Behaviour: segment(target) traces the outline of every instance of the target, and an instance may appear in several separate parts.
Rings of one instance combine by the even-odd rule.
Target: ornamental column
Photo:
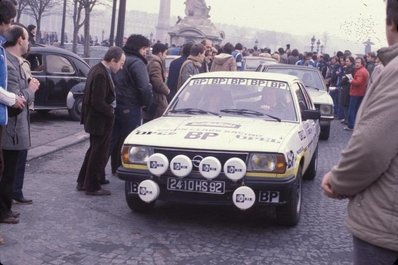
[[[160,2],[160,6],[158,19],[158,23],[156,27],[155,40],[150,40],[155,42],[159,40],[161,42],[165,44],[166,43],[170,43],[169,36],[168,31],[169,33],[170,27],[170,19],[171,1],[169,0],[159,0]]]

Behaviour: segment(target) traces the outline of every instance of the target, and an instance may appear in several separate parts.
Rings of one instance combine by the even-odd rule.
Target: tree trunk
[[[84,57],[87,58],[90,56],[90,17],[90,6],[88,5],[87,4],[84,8],[85,12],[84,35]]]
[[[113,46],[114,45],[115,31],[115,26],[116,14],[117,4],[117,0],[113,0],[112,12],[111,25],[109,41],[109,46]]]
[[[126,5],[126,0],[120,0],[119,8],[118,25],[116,39],[116,46],[122,47],[123,46],[124,32],[125,21]]]

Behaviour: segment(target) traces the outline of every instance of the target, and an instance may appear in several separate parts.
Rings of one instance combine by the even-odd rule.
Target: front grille
[[[175,156],[180,155],[185,155],[191,159],[191,162],[195,157],[195,161],[193,161],[193,167],[192,171],[199,171],[198,167],[200,160],[206,157],[211,156],[216,157],[220,162],[222,166],[224,165],[227,160],[234,157],[239,158],[247,163],[248,153],[231,152],[215,151],[192,150],[180,149],[171,149],[155,148],[154,151],[156,153],[161,153],[167,157],[170,162]]]

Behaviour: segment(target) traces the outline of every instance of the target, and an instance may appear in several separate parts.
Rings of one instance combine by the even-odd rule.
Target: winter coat
[[[385,65],[384,69],[368,90],[359,108],[352,136],[347,146],[343,152],[339,164],[332,169],[331,187],[338,194],[350,197],[348,207],[348,216],[346,222],[349,231],[355,236],[374,245],[398,252],[398,139],[397,135],[398,129],[398,81],[397,77],[398,71],[398,44],[379,50],[381,62]]]
[[[28,88],[28,79],[21,65],[19,58],[6,51],[8,79],[7,86],[8,91],[18,95],[22,95],[27,101],[26,105],[21,113],[16,116],[10,117],[2,135],[2,148],[6,150],[26,150],[31,146],[30,129],[30,118],[28,105],[34,101],[34,92]]]
[[[361,68],[356,69],[354,77],[352,81],[351,80],[350,92],[350,96],[364,96],[366,92],[368,82],[369,78],[369,74],[365,67],[359,67]]]
[[[215,56],[210,69],[210,72],[221,71],[237,71],[237,65],[235,59],[231,54],[222,53]]]
[[[150,106],[153,100],[152,87],[151,82],[150,84],[147,68],[147,60],[142,55],[137,52],[124,49],[126,56],[126,60],[123,68],[113,75],[116,91],[116,109],[122,109],[129,108],[133,106]]]
[[[170,89],[166,86],[165,80],[164,65],[160,57],[156,56],[157,55],[153,55],[149,60],[148,66],[148,70],[150,81],[152,85],[153,93],[153,102],[151,106],[143,113],[143,117],[145,120],[149,120],[157,118],[161,116],[164,112],[168,105],[167,96],[170,92]]]
[[[199,56],[194,56],[190,55],[187,59],[182,65],[180,71],[177,88],[177,90],[182,86],[189,77],[200,73],[200,70],[202,66],[202,64],[201,60]]]
[[[113,126],[114,118],[114,110],[112,104],[115,100],[115,88],[111,78],[109,70],[100,62],[91,68],[86,81],[82,107],[81,123],[84,124],[84,128],[86,132],[92,135],[103,135]]]
[[[170,90],[170,94],[167,96],[168,102],[170,102],[172,98],[173,98],[177,91],[178,82],[180,70],[183,63],[187,60],[187,56],[181,56],[181,57],[174,60],[170,63],[169,71],[167,79],[167,85]]]
[[[350,87],[350,83],[348,79],[345,75],[352,74],[350,75],[354,75],[354,66],[351,65],[351,66],[345,68],[344,71],[344,76],[342,77],[341,86],[341,101],[343,106],[348,107],[349,105],[350,97],[349,93]]]

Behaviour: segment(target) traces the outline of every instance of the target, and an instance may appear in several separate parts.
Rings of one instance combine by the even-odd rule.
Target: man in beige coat
[[[398,72],[398,0],[387,0],[386,34],[389,46],[379,51],[379,57],[385,68],[369,88],[358,112],[357,118],[352,137],[342,154],[339,163],[323,177],[322,187],[326,196],[333,198],[349,198],[347,224],[348,229],[353,235],[353,257],[355,265],[387,264],[391,265],[398,264],[398,132],[398,80],[397,76]]]

